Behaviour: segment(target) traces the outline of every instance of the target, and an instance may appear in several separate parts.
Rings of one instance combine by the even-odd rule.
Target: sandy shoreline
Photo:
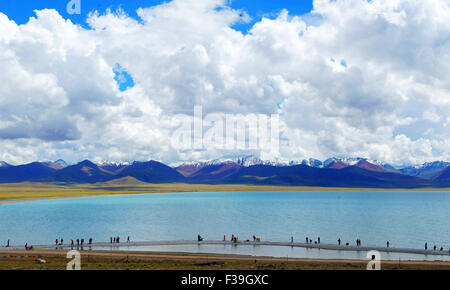
[[[195,184],[153,184],[119,185],[89,184],[65,185],[34,183],[21,183],[17,184],[0,184],[0,205],[5,204],[29,202],[56,199],[79,198],[83,197],[96,196],[128,195],[135,194],[176,193],[210,192],[259,191],[413,191],[450,191],[450,188],[416,188],[412,189],[394,188],[351,188],[329,187],[282,186],[242,185],[235,184],[217,185]]]
[[[118,259],[128,259],[157,260],[177,260],[200,261],[241,261],[254,262],[255,260],[259,262],[281,262],[296,263],[300,262],[311,263],[342,263],[367,264],[369,260],[341,259],[315,259],[293,258],[260,257],[236,255],[214,254],[197,254],[179,253],[157,252],[130,252],[92,251],[80,251],[82,258],[91,257],[100,257]],[[28,251],[22,250],[4,251],[0,250],[0,255],[19,256],[62,257],[66,257],[67,251],[43,250],[38,250]],[[396,265],[400,264],[405,265],[431,265],[448,266],[450,270],[450,262],[442,261],[399,261],[381,260],[382,264],[391,264]]]
[[[282,242],[262,241],[258,242],[248,241],[243,241],[235,243],[230,241],[216,240],[207,240],[200,242],[193,240],[178,240],[174,241],[156,241],[136,242],[113,244],[106,242],[100,242],[89,244],[82,246],[73,246],[66,244],[61,246],[49,245],[34,245],[34,250],[53,251],[69,251],[73,249],[88,252],[106,251],[111,253],[120,252],[130,252],[153,253],[156,251],[145,251],[140,247],[165,246],[190,246],[194,245],[201,246],[215,246],[219,245],[224,246],[231,246],[235,247],[240,246],[276,247],[299,248],[351,252],[367,252],[375,250],[381,253],[410,254],[423,256],[423,260],[430,260],[425,257],[435,257],[435,260],[446,260],[450,255],[450,251],[429,250],[405,248],[368,246],[340,245],[323,243],[319,244]],[[6,252],[19,251],[24,247],[13,246],[9,248],[0,247],[0,251]],[[130,247],[134,247],[134,251],[130,251]],[[214,255],[223,255],[215,253]],[[418,261],[420,259],[411,259]],[[190,253],[188,251],[184,253]],[[276,256],[272,258],[278,258]],[[213,255],[213,253],[208,254]]]

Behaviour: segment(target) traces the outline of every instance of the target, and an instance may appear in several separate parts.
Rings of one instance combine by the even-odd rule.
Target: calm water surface
[[[450,191],[436,192],[407,191],[383,192],[379,191],[323,192],[222,192],[122,195],[50,200],[0,205],[0,244],[4,244],[8,238],[16,245],[21,245],[27,242],[33,244],[48,244],[61,237],[67,242],[71,239],[92,237],[96,241],[108,241],[110,236],[121,236],[124,241],[126,236],[138,241],[157,240],[193,240],[200,234],[207,239],[223,239],[224,234],[238,236],[241,240],[250,239],[252,235],[261,236],[263,240],[278,241],[289,241],[292,234],[299,241],[304,241],[306,236],[315,239],[320,236],[322,243],[335,243],[338,238],[353,243],[356,238],[360,238],[364,245],[384,246],[389,239],[391,247],[423,248],[424,244],[443,246],[448,251],[450,244]]]

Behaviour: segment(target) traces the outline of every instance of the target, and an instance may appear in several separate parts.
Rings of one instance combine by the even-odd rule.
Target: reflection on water
[[[169,246],[145,246],[97,247],[92,250],[99,250],[130,251],[143,252],[147,251],[151,252],[194,253],[213,254],[242,255],[260,257],[276,257],[289,259],[289,258],[324,259],[351,259],[366,260],[367,251],[342,251],[295,247],[240,245],[171,245]],[[450,261],[450,256],[428,255],[397,253],[391,253],[381,252],[381,260],[398,260],[445,261]]]

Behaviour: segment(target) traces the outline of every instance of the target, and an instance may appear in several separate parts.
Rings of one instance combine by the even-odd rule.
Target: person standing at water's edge
[[[339,247],[341,244],[341,239],[339,237],[338,242]]]
[[[10,240],[8,239],[6,247],[9,247],[10,245]]]
[[[428,248],[428,245],[426,241],[425,246],[425,250],[429,249]]]

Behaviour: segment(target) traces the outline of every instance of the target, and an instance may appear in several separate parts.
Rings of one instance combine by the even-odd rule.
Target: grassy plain
[[[115,252],[82,252],[81,265],[81,270],[366,270],[367,261],[357,260],[319,260],[297,259],[273,258],[264,257],[259,258],[244,256],[230,256],[170,253],[137,253]],[[65,252],[31,252],[15,253],[19,255],[34,255],[35,259],[31,257],[26,258],[14,257],[0,260],[0,270],[65,270],[68,260]],[[450,270],[450,262],[422,262],[404,261],[400,263],[396,261],[382,261],[381,270]],[[42,264],[38,259],[45,260]],[[4,255],[9,253],[0,253]]]
[[[183,184],[179,183],[173,184],[152,184],[140,182],[134,179],[126,178],[127,179],[117,180],[111,182],[92,184],[64,184],[32,183],[28,182],[8,184],[0,184],[0,202],[24,200],[22,201],[37,199],[77,197],[82,196],[104,195],[127,194],[158,193],[189,192],[239,191],[348,191],[375,190],[394,190],[392,189],[345,188],[327,187],[282,186],[270,186],[248,185],[233,184],[219,185],[195,184]],[[412,189],[415,190],[450,190],[449,188],[422,188],[420,189]],[[404,189],[393,189],[396,190],[406,190]]]

